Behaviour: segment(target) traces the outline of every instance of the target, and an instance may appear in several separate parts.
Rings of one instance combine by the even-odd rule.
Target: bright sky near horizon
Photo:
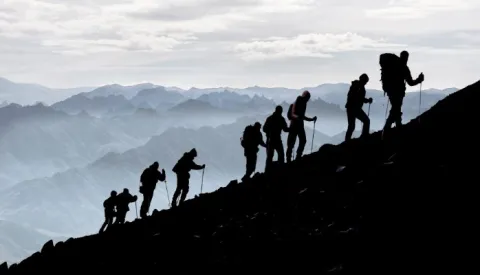
[[[378,55],[385,51],[398,53],[405,49],[410,51],[410,68],[415,78],[422,70],[425,74],[424,88],[462,87],[478,80],[480,75],[480,1],[476,0],[276,0],[7,0],[0,2],[0,75],[13,81],[35,83],[58,88],[81,86],[96,86],[113,83],[128,84],[147,82],[184,88],[229,86],[234,87],[261,86],[298,88],[326,83],[349,82],[365,71],[371,77],[370,88],[380,88]]]

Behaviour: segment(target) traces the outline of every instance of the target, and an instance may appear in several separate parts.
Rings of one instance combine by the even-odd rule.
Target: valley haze
[[[0,82],[0,230],[0,258],[10,263],[17,262],[39,249],[49,239],[59,240],[95,233],[103,221],[103,202],[112,190],[120,191],[125,188],[138,195],[139,178],[142,171],[156,160],[166,172],[171,197],[176,185],[176,178],[171,169],[183,153],[195,147],[198,152],[197,163],[207,163],[203,192],[210,192],[224,186],[232,179],[238,179],[244,174],[245,160],[239,140],[245,126],[256,121],[263,123],[277,105],[282,105],[284,118],[289,106],[303,90],[310,90],[312,98],[308,105],[307,115],[318,116],[313,150],[326,143],[338,144],[343,142],[346,128],[345,99],[350,83],[326,84],[299,89],[258,87],[238,88],[191,88],[186,90],[147,83],[125,86],[115,84],[98,87],[55,89],[36,84],[20,84],[1,77]],[[370,112],[373,131],[383,126],[386,101],[382,91],[369,89],[366,94],[374,99]],[[422,112],[458,89],[449,88],[422,90]],[[409,92],[405,98],[404,117],[406,121],[418,115],[419,92]],[[164,183],[158,183],[151,209],[164,209],[168,207]],[[200,193],[200,172],[193,172],[188,199]],[[307,145],[305,151],[309,154],[313,123],[307,123]],[[264,171],[265,151],[260,151],[256,171]],[[129,221],[135,219],[135,212],[133,208],[126,217]],[[282,138],[286,149],[286,134]]]

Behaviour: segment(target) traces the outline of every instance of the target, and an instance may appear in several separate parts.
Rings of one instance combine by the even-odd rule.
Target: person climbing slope
[[[265,170],[266,171],[270,168],[273,161],[273,157],[276,150],[279,163],[284,163],[285,161],[283,142],[281,136],[282,131],[289,132],[289,128],[285,119],[282,115],[283,110],[282,106],[278,105],[275,109],[274,113],[268,117],[263,127],[263,130],[266,135],[267,141],[267,156]]]
[[[345,138],[346,141],[350,140],[355,129],[355,123],[356,119],[360,120],[363,124],[362,137],[369,134],[370,126],[370,121],[369,117],[365,113],[362,108],[364,103],[370,103],[374,102],[372,98],[367,99],[365,86],[368,82],[369,78],[367,74],[362,74],[358,80],[353,80],[350,89],[347,96],[347,102],[345,106],[347,112],[348,126]]]
[[[258,121],[253,125],[249,125],[244,129],[243,136],[241,140],[241,144],[244,149],[244,155],[246,158],[246,174],[242,177],[242,181],[250,179],[252,173],[255,171],[256,167],[257,158],[257,154],[259,150],[258,146],[266,147],[261,131],[261,125]]]
[[[116,214],[115,209],[117,198],[117,192],[114,190],[112,190],[109,198],[106,199],[103,204],[104,208],[105,220],[99,231],[100,234],[111,227]]]
[[[147,216],[157,183],[159,181],[165,181],[166,177],[165,170],[162,168],[162,172],[158,171],[159,167],[159,162],[155,162],[144,170],[140,178],[141,184],[139,192],[143,195],[143,199],[142,204],[140,210],[140,218],[144,218]]]
[[[303,153],[306,143],[306,137],[304,125],[304,121],[316,121],[317,117],[310,118],[305,115],[308,102],[311,96],[309,91],[304,91],[301,96],[298,96],[295,102],[290,107],[288,111],[287,116],[290,121],[290,130],[287,141],[287,162],[291,162],[293,148],[295,145],[297,135],[299,139],[299,146],[298,144],[296,159],[300,159],[302,157]]]
[[[402,51],[399,58],[397,55],[391,53],[387,53],[380,55],[381,77],[382,87],[389,99],[391,106],[390,112],[383,130],[390,129],[394,121],[397,127],[402,126],[402,110],[403,100],[406,93],[406,83],[411,86],[416,86],[424,81],[424,76],[422,72],[415,81],[413,80],[408,65],[409,53],[406,51]]]
[[[114,224],[124,224],[127,213],[130,209],[129,208],[129,203],[131,203],[137,201],[137,197],[136,195],[132,196],[127,188],[124,188],[123,192],[117,195],[116,201],[117,215],[116,219]]]
[[[189,172],[193,169],[194,170],[200,170],[206,168],[205,164],[203,165],[198,165],[194,162],[194,158],[197,157],[197,152],[194,147],[190,152],[186,152],[180,159],[173,168],[172,171],[176,173],[177,177],[177,187],[174,194],[172,201],[172,207],[176,207],[178,198],[181,195],[179,204],[182,204],[185,200],[189,190],[189,182],[190,176]]]

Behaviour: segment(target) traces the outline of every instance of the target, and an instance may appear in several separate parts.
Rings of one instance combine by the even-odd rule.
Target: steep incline
[[[12,266],[6,274],[77,273],[127,273],[184,271],[209,272],[218,268],[249,268],[250,272],[265,268],[271,271],[292,267],[297,271],[311,269],[316,273],[341,274],[414,274],[448,272],[450,268],[460,275],[459,269],[475,264],[471,242],[473,236],[471,227],[476,219],[476,168],[479,145],[475,131],[479,116],[476,107],[479,101],[480,81],[445,98],[420,117],[398,129],[393,129],[382,141],[380,133],[375,133],[365,139],[357,139],[337,146],[325,145],[319,151],[289,165],[278,167],[270,174],[258,174],[251,182],[238,184],[233,182],[226,187],[186,202],[184,206],[177,209],[157,212],[149,219],[130,223],[102,235],[94,235],[57,244],[47,243],[43,249],[18,265]]]

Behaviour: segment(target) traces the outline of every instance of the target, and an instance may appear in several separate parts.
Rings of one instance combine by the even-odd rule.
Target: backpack
[[[270,131],[270,127],[272,116],[269,116],[266,120],[263,126],[263,132],[268,135]]]
[[[145,183],[147,181],[148,177],[149,168],[146,168],[142,173],[140,178],[140,182],[143,183]]]
[[[181,168],[182,164],[182,161],[184,157],[181,157],[183,158],[179,159],[172,169],[172,170],[174,173],[178,173],[180,168]]]
[[[292,103],[289,107],[288,111],[287,112],[287,118],[290,120],[294,119],[293,118],[292,113],[293,109],[293,105]]]
[[[387,84],[388,85],[391,80],[395,80],[398,75],[401,71],[401,62],[400,57],[392,53],[385,53],[380,55],[379,62],[381,69],[381,80],[383,85]]]
[[[247,146],[252,143],[253,139],[254,127],[253,125],[250,125],[246,126],[243,132],[243,136],[241,139],[241,146],[245,148]]]

